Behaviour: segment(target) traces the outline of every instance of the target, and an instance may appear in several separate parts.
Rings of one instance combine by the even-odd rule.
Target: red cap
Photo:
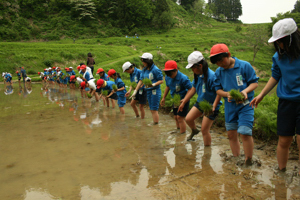
[[[165,64],[165,68],[162,70],[166,71],[170,71],[176,69],[177,69],[177,63],[175,61],[171,60],[167,61]]]
[[[44,69],[45,72],[47,69]]]
[[[97,89],[100,89],[103,84],[104,84],[104,80],[103,79],[99,79],[98,81],[97,79]]]
[[[19,71],[15,72],[18,73],[18,72]],[[37,73],[40,74],[40,72]]]
[[[113,69],[111,69],[107,72],[108,76],[109,77],[117,72]]]
[[[86,69],[86,65],[81,65],[80,69],[82,69],[80,70]]]
[[[69,68],[65,68],[66,71],[69,71]]]
[[[53,69],[57,68],[55,67],[55,66],[51,68]]]
[[[71,81],[77,77],[75,75],[71,75],[73,76],[70,76],[70,79]]]
[[[78,65],[77,68],[78,72],[80,69],[80,65]]]
[[[84,80],[83,83],[82,81],[80,85],[82,89],[85,89],[86,84]]]
[[[210,53],[210,57],[214,56],[221,53],[229,53],[229,51],[228,47],[224,44],[218,44],[214,45],[211,49]]]
[[[99,68],[96,73],[97,74],[101,72],[103,72],[105,71],[101,68]]]
[[[18,73],[18,71],[15,72]]]
[[[24,69],[24,67],[21,68]]]

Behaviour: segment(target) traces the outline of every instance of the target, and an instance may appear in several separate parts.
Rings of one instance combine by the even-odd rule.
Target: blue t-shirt
[[[154,64],[150,67],[149,71],[146,67],[142,70],[142,73],[140,75],[140,80],[144,80],[142,79],[147,78],[151,80],[153,82],[151,83],[156,83],[158,81],[163,80],[163,75],[161,70]],[[160,89],[160,85],[156,85],[158,86],[147,88],[145,89],[148,90]]]
[[[124,96],[125,95],[127,91],[126,90],[125,83],[120,79],[122,78],[117,77],[115,80],[115,84],[116,84],[118,89],[124,87],[124,90],[120,91],[118,91],[116,92],[118,96]]]
[[[85,80],[86,78],[87,83],[90,79],[90,75],[89,72],[85,71],[87,72],[81,72],[82,75],[83,73]]]
[[[283,55],[282,59],[279,60],[279,57],[277,51],[272,58],[273,63],[272,66],[272,77],[278,81],[277,91],[277,95],[279,98],[297,102],[300,102],[300,58],[296,59],[291,62],[287,55]]]
[[[112,81],[106,81],[106,85],[103,89],[102,87],[102,90],[107,90],[108,92],[108,94],[113,90],[112,85],[113,85],[116,83]]]
[[[110,81],[110,80],[107,74],[104,72],[104,75],[101,77],[100,78],[106,81]]]
[[[137,83],[141,80],[140,77],[140,76],[142,72],[142,70],[135,68],[134,69],[134,70],[132,74],[130,74],[130,81],[133,82]],[[144,88],[144,87],[144,86],[139,89],[140,90]]]
[[[174,78],[170,78],[169,76],[165,76],[166,85],[170,88],[170,93],[173,98],[174,96],[174,94],[179,94],[182,100],[184,98],[188,90],[192,88],[192,84],[189,79],[186,75],[182,73],[181,73],[178,69],[177,74]]]
[[[214,84],[215,82],[215,89],[216,91],[220,89],[225,90],[223,91],[228,92],[232,89],[239,89],[239,91],[241,91],[248,87],[250,84],[259,82],[258,81],[259,77],[257,77],[255,71],[251,65],[251,64],[245,61],[233,57],[231,57],[235,59],[235,63],[233,68],[227,69],[220,67],[216,70],[215,74],[216,78]],[[254,95],[254,91],[251,91],[251,92],[247,94],[248,98],[248,99],[252,99]],[[227,96],[223,98],[227,101]],[[233,98],[232,101],[234,101]]]

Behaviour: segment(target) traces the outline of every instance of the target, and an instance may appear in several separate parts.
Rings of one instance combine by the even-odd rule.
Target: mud
[[[0,193],[1,199],[23,199],[27,200],[42,199],[68,199],[72,200],[99,199],[300,199],[300,179],[298,173],[297,151],[292,150],[286,173],[276,170],[276,145],[265,144],[259,141],[255,141],[253,164],[249,166],[244,165],[243,150],[239,158],[232,157],[225,129],[215,127],[211,130],[212,140],[212,147],[204,147],[201,134],[195,135],[193,141],[186,141],[187,137],[190,133],[189,128],[186,134],[180,134],[177,130],[173,118],[166,114],[160,113],[160,124],[151,126],[152,119],[150,111],[146,108],[146,118],[142,120],[136,118],[129,104],[125,105],[125,115],[120,114],[118,107],[113,109],[103,106],[103,102],[95,102],[94,98],[90,99],[81,98],[78,91],[71,91],[67,89],[49,88],[41,90],[41,85],[33,84],[31,93],[23,94],[18,87],[14,87],[14,93],[10,95],[0,94],[0,123],[1,127],[0,140]]]

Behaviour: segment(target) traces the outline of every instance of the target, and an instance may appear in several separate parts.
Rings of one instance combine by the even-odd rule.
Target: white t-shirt
[[[89,87],[91,89],[96,90],[96,86],[93,78],[92,80],[88,81]]]
[[[89,72],[90,78],[90,79],[94,78],[90,67],[86,67],[86,71],[83,76],[84,78],[85,73],[88,72]],[[81,70],[78,72],[81,73]]]
[[[31,81],[31,78],[30,77],[26,77],[25,80],[26,81]]]
[[[79,77],[77,77],[76,80],[77,83],[82,84],[80,83],[84,81]]]

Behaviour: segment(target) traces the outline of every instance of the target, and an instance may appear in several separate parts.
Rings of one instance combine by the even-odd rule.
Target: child
[[[204,58],[201,52],[195,51],[189,55],[188,60],[188,65],[185,67],[192,70],[194,74],[194,79],[192,83],[193,87],[187,94],[180,105],[179,110],[181,110],[185,105],[194,95],[197,92],[198,97],[196,102],[187,115],[186,120],[187,123],[192,130],[192,132],[186,140],[192,140],[194,136],[200,132],[196,127],[195,120],[196,119],[203,115],[203,110],[199,106],[199,102],[204,101],[208,101],[212,106],[212,113],[208,116],[203,116],[201,130],[203,138],[204,146],[211,146],[211,140],[210,129],[213,123],[219,112],[219,108],[222,103],[220,101],[221,97],[217,95],[214,86],[215,74],[210,68],[209,70],[208,64]]]
[[[16,71],[16,73],[18,77],[18,82],[20,86],[21,75],[19,71]]]
[[[277,149],[277,157],[279,170],[285,171],[289,155],[289,148],[293,140],[293,136],[297,133],[297,143],[300,152],[300,76],[300,72],[299,68],[300,64],[300,33],[295,22],[292,18],[288,18],[280,20],[274,24],[271,37],[268,42],[274,44],[276,51],[277,52],[273,55],[272,76],[260,94],[251,101],[250,105],[257,107],[257,106],[270,91],[278,84],[277,89],[277,95],[279,99],[277,115],[277,134],[279,135],[279,139]],[[299,158],[300,160],[300,153]]]
[[[97,74],[99,75],[100,79],[103,79],[105,81],[109,81],[109,77],[108,76],[102,68],[99,68],[96,73]],[[105,106],[106,99],[107,98],[102,95],[103,103]],[[112,103],[113,103],[113,101],[115,100],[111,99]]]
[[[180,72],[177,67],[177,63],[175,61],[171,60],[165,63],[165,67],[163,70],[166,74],[165,80],[166,82],[166,89],[165,89],[163,97],[161,101],[161,105],[164,106],[165,104],[165,99],[170,90],[170,93],[173,99],[175,94],[176,94],[180,95],[180,99],[182,99],[186,96],[187,92],[191,90],[192,86],[192,85],[188,77]],[[189,100],[180,112],[178,109],[178,105],[177,107],[173,105],[173,111],[177,129],[180,129],[180,133],[183,134],[186,132],[186,124],[184,119],[188,112],[189,108]]]
[[[243,61],[231,56],[228,47],[224,44],[216,44],[211,48],[210,55],[210,59],[213,64],[217,64],[219,67],[215,73],[216,78],[215,83],[216,84],[215,89],[218,95],[219,95],[225,99],[225,124],[233,156],[240,156],[240,145],[238,137],[238,134],[241,134],[245,156],[245,164],[251,164],[252,162],[253,149],[254,145],[252,135],[252,131],[254,119],[254,109],[248,105],[254,96],[254,91],[258,85],[258,78],[253,68],[250,63]],[[232,98],[229,93],[231,89],[239,89],[244,97],[245,102],[235,102]]]
[[[131,102],[130,104],[133,109],[135,113],[136,117],[139,117],[139,113],[137,108],[136,103],[139,102],[139,107],[141,115],[141,119],[144,119],[145,115],[145,112],[144,107],[147,102],[147,94],[145,90],[144,86],[138,90],[138,92],[135,97],[133,97]],[[129,62],[125,62],[122,67],[123,71],[130,74],[130,81],[133,83],[138,83],[140,79],[141,70],[136,68],[135,64],[133,64]],[[129,97],[130,94],[133,88],[131,84],[129,91],[125,94],[125,97]]]
[[[110,69],[108,72],[108,77],[112,77],[110,78],[114,79],[116,86],[117,84],[117,89],[116,91],[112,90],[112,94],[114,92],[116,92],[118,96],[118,105],[121,113],[124,114],[125,114],[124,106],[126,103],[126,96],[125,98],[126,90],[125,85],[123,81],[121,80],[120,76],[114,69]]]
[[[97,90],[95,82],[96,80],[94,79],[92,79],[86,83],[86,87],[88,87],[90,89],[88,93],[91,95],[90,99],[94,94],[97,102],[98,100],[99,102],[99,97],[96,92],[96,88]]]
[[[98,81],[97,79],[97,90],[96,92],[100,93],[101,91],[105,90],[109,93],[108,94],[105,98],[106,98],[107,107],[109,107],[109,102],[108,98],[111,98],[112,100],[112,108],[116,107],[115,106],[115,102],[113,101],[118,100],[118,97],[116,93],[112,92],[113,88],[112,89],[112,85],[116,84],[112,81],[104,81],[103,79],[99,79]]]
[[[147,94],[147,98],[151,112],[153,120],[153,125],[158,124],[159,120],[159,117],[158,112],[161,95],[161,91],[160,86],[163,82],[163,75],[160,69],[154,64],[153,59],[153,55],[150,53],[145,53],[141,56],[140,57],[144,67],[141,74],[140,79],[137,86],[132,95],[131,98],[134,97],[137,93],[139,89],[143,84],[142,80],[146,78],[150,79],[152,83],[151,87],[147,86],[146,88]]]

